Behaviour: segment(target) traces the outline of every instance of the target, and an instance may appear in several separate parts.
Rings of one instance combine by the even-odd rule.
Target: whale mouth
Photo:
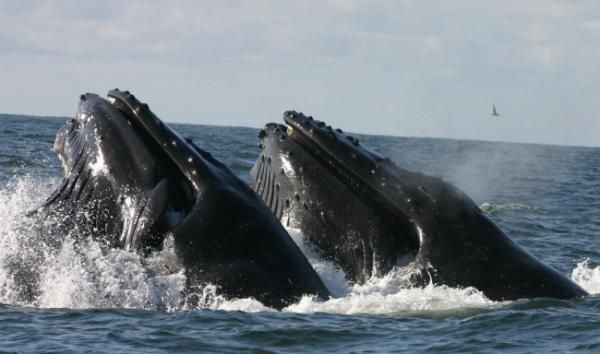
[[[382,188],[385,184],[385,176],[380,172],[383,164],[389,161],[362,148],[358,138],[345,133],[340,129],[335,129],[323,122],[294,111],[284,112],[284,121],[288,136],[302,146],[317,159],[331,170],[335,171],[339,178],[352,185],[362,185],[371,194],[382,194]]]
[[[304,193],[306,183],[323,183],[324,179],[314,177],[308,182],[306,173],[301,171],[304,165],[330,175],[326,183],[339,183],[343,187],[337,188],[332,185],[326,189],[320,189],[324,193],[335,190],[344,190],[356,196],[357,210],[364,207],[377,225],[382,225],[384,242],[390,250],[395,250],[397,257],[395,265],[400,267],[405,266],[414,261],[421,248],[424,230],[417,223],[414,212],[410,207],[398,207],[390,193],[389,186],[385,186],[386,177],[389,185],[393,182],[399,186],[400,180],[392,180],[392,172],[389,168],[389,160],[376,155],[361,147],[358,139],[311,117],[292,111],[284,113],[284,125],[268,123],[259,135],[260,143],[266,158],[277,158],[284,173],[281,178],[298,178],[303,175],[301,182],[285,182],[286,188],[292,188],[295,193]],[[253,178],[257,192],[278,216],[283,213],[268,200],[272,198],[273,193],[268,193],[269,188],[263,187],[270,179],[265,177],[264,164],[258,160]],[[336,200],[341,197],[333,195],[325,197],[321,195],[314,195],[317,204],[324,205],[325,200]],[[296,160],[296,173],[288,172],[291,160]],[[362,226],[361,232],[370,232]],[[370,243],[365,238],[364,243]]]
[[[190,139],[184,140],[151,112],[147,104],[139,102],[129,91],[122,91],[115,89],[108,92],[107,99],[110,104],[124,114],[128,122],[136,133],[140,136],[146,146],[161,164],[163,173],[169,179],[173,195],[178,195],[176,207],[166,211],[169,229],[184,218],[189,212],[190,206],[194,204],[196,197],[194,191],[195,185],[188,177],[193,174],[198,174],[191,164],[184,165],[170,154],[166,147],[175,147],[181,149],[193,144]],[[152,120],[151,127],[147,120]]]
[[[148,114],[147,104],[132,107],[135,97],[127,92],[116,91],[124,95],[122,100],[109,94],[107,100],[93,93],[81,94],[78,112],[75,118],[68,120],[58,133],[53,146],[63,168],[65,176],[59,187],[44,203],[40,209],[50,208],[77,215],[90,215],[90,219],[73,220],[89,230],[92,235],[105,238],[112,244],[117,244],[127,249],[140,249],[145,252],[161,248],[165,236],[189,214],[196,201],[195,184],[187,177],[203,167],[191,164],[182,165],[183,154],[174,157],[165,150],[165,145],[170,145],[176,138],[179,145],[194,145],[177,136],[155,116]],[[151,117],[156,131],[152,131],[139,119],[138,114],[144,119]],[[140,107],[147,109],[136,111]],[[116,237],[104,237],[110,234]]]

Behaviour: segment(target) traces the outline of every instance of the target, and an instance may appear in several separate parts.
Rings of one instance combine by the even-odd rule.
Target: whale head
[[[387,198],[384,166],[387,160],[373,154],[362,148],[358,139],[326,124],[297,112],[289,111],[284,114],[285,125],[270,123],[259,133],[261,153],[250,173],[253,187],[284,225],[301,229],[306,237],[321,250],[324,258],[337,261],[351,280],[362,282],[373,276],[382,274],[397,266],[405,265],[413,260],[419,249],[418,229],[413,218],[412,206],[404,203],[397,205]],[[400,188],[401,181],[395,181]]]
[[[398,266],[408,271],[412,285],[425,285],[431,282],[452,286],[477,288],[492,300],[508,300],[527,297],[551,297],[566,298],[586,295],[585,291],[563,275],[536,259],[517,245],[495,225],[465,193],[439,178],[403,169],[390,160],[369,151],[355,138],[322,122],[294,111],[284,113],[284,125],[268,123],[259,134],[261,153],[251,172],[253,187],[283,223],[300,229],[304,234],[321,252],[324,258],[333,260],[343,269],[351,280],[364,283],[370,276],[384,275]]]
[[[152,112],[147,104],[141,102],[129,92],[115,89],[109,92],[107,100],[91,93],[82,96],[76,117],[68,121],[57,135],[54,148],[65,169],[65,179],[40,210],[59,213],[67,221],[62,230],[83,229],[82,236],[89,235],[106,240],[111,246],[144,251],[143,255],[168,245],[174,251],[176,263],[184,269],[186,277],[186,293],[192,306],[198,299],[194,293],[200,287],[209,284],[217,285],[219,293],[231,298],[253,297],[266,305],[281,308],[307,294],[314,294],[322,298],[329,297],[329,292],[307,260],[279,222],[250,187],[210,154],[178,134]]]
[[[82,234],[91,234],[111,244],[118,245],[128,249],[153,248],[158,246],[174,215],[185,210],[191,197],[190,188],[184,183],[177,182],[179,173],[170,160],[162,158],[159,147],[152,141],[146,131],[133,121],[127,114],[97,94],[87,93],[80,96],[78,112],[74,118],[67,121],[57,134],[53,148],[62,164],[65,176],[57,189],[41,208],[45,210],[60,210],[63,215],[66,211],[70,217],[63,218],[66,228],[79,227]]]

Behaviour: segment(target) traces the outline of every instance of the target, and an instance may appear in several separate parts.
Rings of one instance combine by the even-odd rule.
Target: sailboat
[[[500,115],[497,111],[495,105],[493,105],[492,114],[492,116],[500,116]]]

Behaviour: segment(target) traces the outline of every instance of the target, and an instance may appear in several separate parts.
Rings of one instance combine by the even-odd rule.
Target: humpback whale
[[[373,276],[379,276],[399,267],[410,270],[412,284],[420,287],[429,283],[454,287],[475,287],[492,300],[508,300],[538,297],[569,298],[587,295],[585,291],[565,276],[538,260],[517,245],[483,214],[479,207],[464,193],[454,186],[438,178],[403,169],[387,158],[379,156],[362,147],[358,139],[315,119],[293,111],[284,113],[285,125],[269,123],[259,134],[261,153],[251,171],[252,186],[283,224],[300,229],[325,259],[332,260],[344,270],[350,280],[361,283]]]
[[[75,227],[113,247],[120,247],[145,254],[161,248],[167,237],[172,244],[179,263],[185,268],[188,289],[207,284],[217,285],[219,294],[229,298],[254,298],[268,306],[280,309],[306,295],[313,294],[320,298],[329,298],[329,292],[307,260],[279,222],[252,189],[209,153],[181,137],[154,114],[146,104],[140,102],[129,92],[115,89],[109,92],[107,100],[89,92],[81,96],[77,117],[69,120],[57,135],[54,148],[64,167],[65,179],[38,211],[65,214],[63,230]]]

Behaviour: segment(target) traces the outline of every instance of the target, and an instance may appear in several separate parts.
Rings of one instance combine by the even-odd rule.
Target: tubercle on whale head
[[[290,161],[299,159],[289,155],[292,150],[306,158],[315,159],[320,165],[325,166],[348,185],[359,186],[371,195],[379,195],[383,205],[390,209],[401,210],[409,219],[414,221],[420,217],[420,211],[427,202],[423,200],[424,192],[411,190],[410,183],[414,174],[399,168],[389,158],[379,156],[362,147],[357,138],[345,133],[340,129],[335,129],[323,122],[295,111],[286,111],[284,115],[285,126],[273,123],[267,124],[259,135],[263,156]],[[283,133],[290,141],[286,142],[276,138],[276,128]]]
[[[288,133],[287,128],[285,125],[274,123],[268,123],[259,131],[258,138],[258,147],[264,152],[268,151],[273,152],[273,148],[276,148],[280,153],[287,149],[282,146],[284,146],[288,137]]]
[[[208,153],[195,148],[189,141],[183,138],[165,124],[150,109],[148,104],[140,102],[130,92],[115,89],[108,92],[108,99],[111,104],[127,114],[133,120],[135,124],[139,125],[149,136],[169,157],[175,164],[190,183],[195,190],[200,190],[207,182],[206,180],[216,175],[222,174],[223,166]]]
[[[283,117],[287,127],[288,136],[302,146],[316,158],[321,161],[322,166],[326,166],[349,185],[362,187],[370,196],[379,195],[379,204],[387,209],[401,211],[414,226],[422,216],[420,211],[427,203],[423,201],[422,193],[412,190],[409,182],[414,174],[400,168],[392,162],[389,158],[380,156],[364,148],[356,137],[346,133],[340,129],[335,129],[323,122],[299,112],[293,111],[286,111]]]
[[[352,165],[351,172],[362,179],[366,179],[373,182],[374,177],[378,176],[381,163],[388,163],[392,161],[387,158],[384,158],[365,149],[361,146],[358,138],[346,133],[340,129],[334,129],[329,125],[324,122],[294,111],[286,111],[283,117],[286,124],[289,137],[306,146],[317,154],[325,157],[327,163],[342,168],[346,166]]]
[[[259,135],[263,150],[251,173],[255,189],[280,220],[285,224],[300,228],[312,240],[322,247],[327,247],[326,234],[338,235],[341,241],[345,236],[333,230],[341,230],[351,224],[368,233],[373,231],[370,225],[357,220],[367,219],[365,214],[374,215],[387,223],[392,224],[395,230],[403,234],[402,241],[394,241],[390,243],[403,249],[403,253],[417,254],[421,242],[408,206],[403,206],[401,215],[395,213],[394,205],[385,198],[390,195],[380,186],[383,179],[387,177],[385,173],[372,174],[373,165],[377,163],[375,156],[370,154],[340,129],[335,129],[325,123],[298,112],[289,111],[284,114],[285,125],[271,123],[266,125]],[[269,193],[269,187],[273,182],[281,185],[281,189],[276,193]],[[325,251],[335,255],[342,247],[338,248],[329,244],[332,248]],[[273,163],[268,163],[268,157],[273,157]],[[351,210],[360,212],[352,214]],[[364,249],[371,247],[363,245]]]
[[[294,111],[286,111],[283,116],[288,128],[288,134],[293,134],[299,132],[314,140],[323,139],[331,139],[338,140],[342,142],[347,142],[356,147],[360,146],[359,138],[346,134],[340,129],[334,129],[329,125],[322,121],[316,120],[311,116],[307,116],[300,112]]]

